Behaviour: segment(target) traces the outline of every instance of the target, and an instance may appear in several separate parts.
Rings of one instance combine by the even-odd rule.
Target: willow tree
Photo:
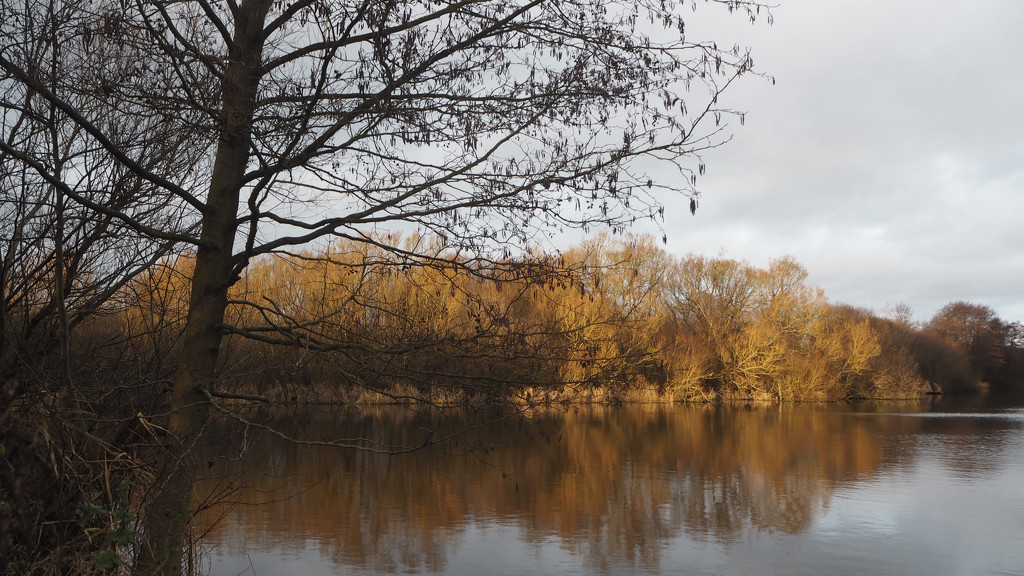
[[[75,21],[49,30],[61,48],[49,57],[70,58],[106,46],[133,47],[137,61],[101,71],[97,89],[89,92],[51,78],[26,44],[10,34],[43,0],[4,3],[0,63],[3,91],[45,101],[123,168],[184,206],[200,223],[197,234],[172,232],[137,220],[131,211],[76,196],[76,184],[16,141],[4,141],[3,150],[85,207],[118,220],[138,232],[191,245],[196,253],[185,339],[173,389],[163,468],[145,518],[144,545],[137,568],[144,573],[179,573],[196,445],[209,415],[228,289],[254,258],[331,236],[374,243],[375,231],[401,225],[432,233],[459,253],[482,253],[528,243],[538,231],[606,225],[619,230],[639,218],[659,218],[664,193],[696,194],[696,177],[704,171],[701,152],[722,143],[728,114],[718,97],[738,76],[753,71],[749,52],[694,37],[685,20],[697,3],[656,0],[295,0],[147,0],[46,2],[75,7]],[[190,134],[191,145],[210,153],[203,186],[150,169],[146,154],[114,134],[99,103],[116,95],[120,109]],[[763,9],[755,2],[731,0],[714,2],[753,21]],[[26,99],[4,98],[5,114],[15,113]],[[190,159],[181,174],[198,169]]]

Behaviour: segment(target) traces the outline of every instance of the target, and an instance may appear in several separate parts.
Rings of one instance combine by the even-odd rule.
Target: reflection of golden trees
[[[582,408],[541,414],[528,421],[511,419],[469,433],[449,445],[406,455],[383,456],[357,451],[304,447],[265,437],[253,450],[255,475],[234,499],[269,504],[234,507],[226,523],[239,542],[218,541],[216,529],[212,542],[225,547],[270,545],[272,537],[301,543],[311,538],[335,562],[393,572],[421,566],[440,572],[453,541],[461,536],[468,521],[497,522],[515,526],[527,543],[557,536],[569,551],[591,559],[593,569],[622,564],[656,567],[663,544],[684,534],[693,539],[730,540],[748,530],[798,532],[816,518],[840,482],[876,472],[882,463],[882,448],[871,420],[836,417],[834,408],[801,406],[736,409],[693,407]],[[396,420],[388,409],[344,417],[323,416],[292,424],[308,431],[309,438],[364,437],[410,446],[422,441],[425,430],[463,429],[471,422],[464,414],[449,412],[431,419],[406,413]],[[228,473],[223,460],[213,460],[208,487]]]

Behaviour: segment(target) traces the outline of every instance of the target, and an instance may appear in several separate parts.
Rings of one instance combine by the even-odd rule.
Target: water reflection
[[[916,417],[934,408],[925,402],[908,404],[721,407],[654,406],[617,408],[585,407],[535,414],[528,420],[512,418],[473,429],[489,415],[451,411],[430,415],[396,407],[357,412],[311,412],[276,423],[313,439],[362,437],[389,444],[416,445],[458,430],[470,430],[456,440],[404,456],[296,445],[265,434],[249,446],[243,459],[212,457],[198,493],[224,503],[204,513],[203,520],[224,516],[206,540],[219,556],[242,558],[259,550],[275,550],[295,564],[323,559],[336,566],[309,567],[311,575],[347,566],[360,572],[452,572],[455,552],[485,540],[482,563],[502,555],[495,542],[545,555],[538,572],[561,571],[551,564],[560,561],[598,573],[661,572],[672,548],[685,545],[726,550],[766,535],[800,535],[825,515],[838,488],[885,476],[888,469],[904,465],[919,451],[934,451],[940,463],[965,482],[989,475],[1001,464],[998,456],[1024,421],[1010,417]],[[979,434],[988,453],[978,451]]]

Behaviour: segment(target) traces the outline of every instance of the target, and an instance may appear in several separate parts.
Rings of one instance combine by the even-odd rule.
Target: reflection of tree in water
[[[247,532],[241,541],[250,547],[279,547],[291,540],[300,547],[315,539],[322,554],[339,563],[377,571],[444,571],[448,551],[465,535],[467,522],[498,522],[516,527],[524,541],[537,544],[556,537],[565,550],[585,559],[591,569],[604,573],[621,566],[656,569],[664,546],[682,535],[698,541],[732,541],[748,531],[799,532],[819,515],[838,484],[853,477],[876,473],[883,460],[874,420],[839,417],[832,409],[801,406],[742,409],[673,406],[613,408],[591,407],[542,414],[529,421],[510,420],[470,432],[449,445],[402,456],[386,456],[357,451],[299,446],[265,436],[260,447],[271,456],[251,460],[264,474],[249,481],[241,498],[269,504],[234,508],[229,523]],[[422,442],[425,433],[416,425],[437,430],[436,435],[468,426],[472,416],[454,411],[433,419],[397,409],[342,416],[318,416],[297,424],[311,439],[359,436],[406,444]],[[228,471],[219,464],[210,469],[208,485]]]

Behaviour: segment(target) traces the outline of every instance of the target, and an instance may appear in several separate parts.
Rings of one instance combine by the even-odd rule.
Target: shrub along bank
[[[516,260],[464,261],[438,250],[434,258],[410,260],[392,248],[412,244],[419,253],[431,238],[393,239],[389,248],[339,241],[321,252],[267,258],[255,265],[234,285],[219,393],[282,399],[355,402],[421,399],[442,404],[509,399],[521,403],[577,401],[709,401],[744,399],[777,401],[915,397],[927,392],[950,392],[1013,385],[1022,357],[1020,324],[1003,322],[986,306],[952,302],[927,323],[916,324],[905,314],[885,319],[865,310],[829,302],[822,290],[807,284],[807,271],[791,258],[777,259],[764,268],[734,259],[668,255],[649,237],[619,239],[601,235],[554,257],[535,255]],[[186,272],[192,261],[185,255],[160,266],[128,287],[114,312],[97,325],[114,347],[130,347],[132,358],[147,358],[156,370],[169,366],[179,340],[187,296]]]

